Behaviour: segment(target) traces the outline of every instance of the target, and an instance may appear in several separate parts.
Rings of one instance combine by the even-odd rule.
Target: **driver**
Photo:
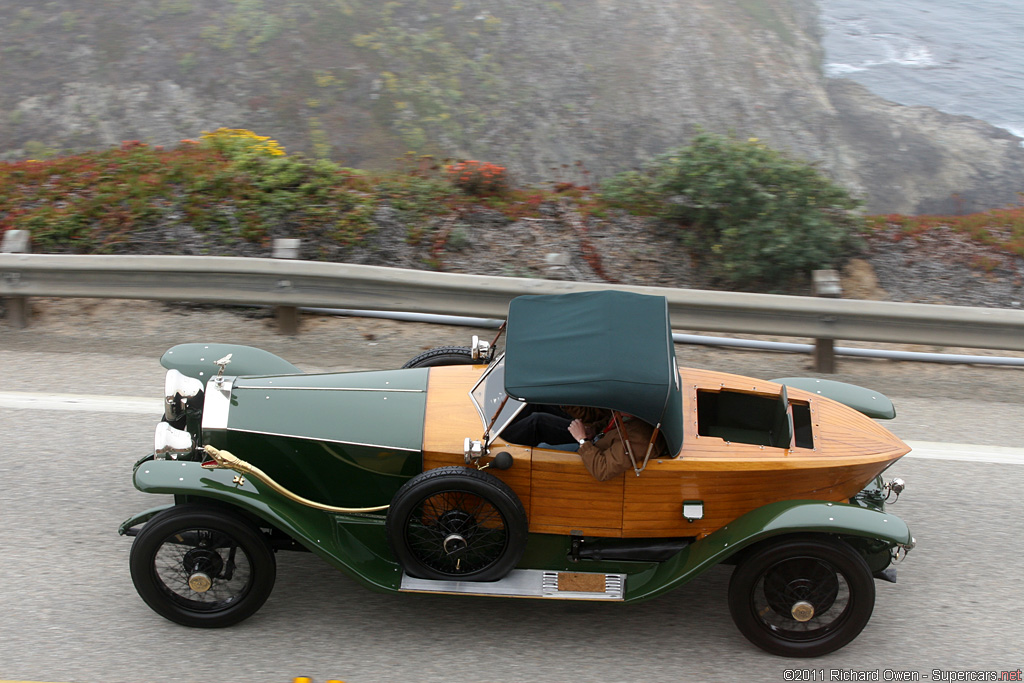
[[[599,481],[606,481],[634,468],[634,461],[638,463],[643,461],[654,434],[654,428],[646,422],[629,414],[621,413],[621,422],[617,427],[614,417],[595,439],[589,439],[586,425],[578,419],[572,421],[568,428],[570,433],[579,443],[578,452],[586,469]],[[660,434],[652,448],[651,457],[660,457],[666,450]]]
[[[609,421],[610,412],[605,409],[580,406],[560,406],[536,404],[528,404],[502,432],[501,436],[508,442],[527,446],[564,449],[559,444],[570,444],[575,448],[575,441],[568,432],[568,428],[573,419],[581,422],[591,438]]]

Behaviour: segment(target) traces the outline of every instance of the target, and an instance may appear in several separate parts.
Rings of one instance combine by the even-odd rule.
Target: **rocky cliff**
[[[871,212],[967,212],[1014,202],[1024,186],[1024,151],[1018,139],[983,122],[886,102],[852,83],[824,78],[817,9],[813,0],[697,0],[680,4],[655,0],[404,0],[384,4],[369,0],[104,0],[87,4],[69,0],[9,0],[0,7],[0,158],[11,159],[114,144],[128,138],[166,145],[221,126],[249,128],[279,139],[288,149],[364,167],[385,166],[408,151],[505,163],[520,181],[559,180],[589,182],[626,169],[687,140],[697,128],[755,138],[815,162],[864,197]]]

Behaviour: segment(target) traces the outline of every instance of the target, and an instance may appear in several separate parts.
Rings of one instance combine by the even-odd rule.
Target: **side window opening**
[[[718,437],[731,442],[787,448],[795,435],[795,447],[813,448],[813,440],[809,405],[803,402],[789,403],[784,387],[782,392],[776,396],[724,390],[719,391],[697,390],[698,435]],[[793,418],[786,412],[788,406]]]

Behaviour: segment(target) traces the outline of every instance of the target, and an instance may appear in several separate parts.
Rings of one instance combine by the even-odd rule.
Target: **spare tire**
[[[502,481],[487,473],[459,466],[449,466],[426,471],[409,480],[396,494],[387,513],[386,530],[389,546],[408,575],[426,579],[490,581],[501,579],[518,564],[525,548],[527,537],[527,522],[525,509],[515,493]]]
[[[417,355],[401,367],[406,368],[413,368],[458,365],[486,364],[473,359],[470,347],[454,346],[443,346],[433,348]]]

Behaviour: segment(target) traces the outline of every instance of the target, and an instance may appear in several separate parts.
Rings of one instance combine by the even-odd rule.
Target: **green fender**
[[[387,547],[383,514],[338,514],[317,510],[291,501],[256,479],[245,478],[243,483],[235,483],[236,473],[229,470],[206,470],[195,462],[143,459],[134,474],[135,486],[142,492],[206,498],[233,505],[267,522],[370,589],[392,593],[400,588],[401,570]],[[775,536],[812,533],[854,536],[912,549],[914,542],[906,523],[894,515],[854,505],[813,501],[781,501],[756,509],[684,549],[670,559],[635,572],[629,571],[625,601],[630,602],[652,598],[683,584],[753,544]],[[146,521],[169,505],[136,514],[121,525],[122,532],[135,524]],[[556,566],[565,561],[563,548],[556,563],[548,556],[538,564]],[[624,563],[639,569],[636,563]]]
[[[273,375],[296,374],[301,372],[297,367],[276,355],[258,348],[237,344],[215,343],[187,343],[177,345],[166,351],[159,362],[167,369],[175,369],[187,376],[200,380],[205,384],[210,378],[216,376],[220,370],[215,361],[231,355],[230,364],[225,367],[225,373],[232,376],[247,375]]]
[[[721,529],[692,544],[669,560],[636,575],[631,575],[627,583],[626,600],[633,601],[651,598],[677,587],[755,543],[775,536],[812,533],[862,537],[904,547],[909,550],[915,543],[904,520],[891,514],[849,504],[799,500],[772,503],[747,513]]]
[[[126,520],[119,526],[118,531],[119,535],[135,535],[135,532],[129,533],[131,529],[137,525],[148,521],[158,514],[170,508],[174,507],[174,503],[157,506],[136,514]]]
[[[369,588],[380,591],[398,591],[402,571],[387,546],[383,514],[339,514],[315,509],[289,500],[255,478],[244,477],[242,482],[236,483],[237,473],[231,470],[202,468],[198,462],[145,459],[136,466],[134,481],[136,488],[147,493],[181,495],[211,499],[232,505],[253,515],[288,535],[296,541]],[[161,508],[155,508],[134,516],[121,525],[121,530],[147,520],[159,512]]]
[[[879,392],[855,385],[826,379],[803,377],[787,377],[773,379],[769,381],[817,394],[836,401],[856,410],[872,418],[879,419],[893,419],[897,415],[892,401],[887,397]]]

